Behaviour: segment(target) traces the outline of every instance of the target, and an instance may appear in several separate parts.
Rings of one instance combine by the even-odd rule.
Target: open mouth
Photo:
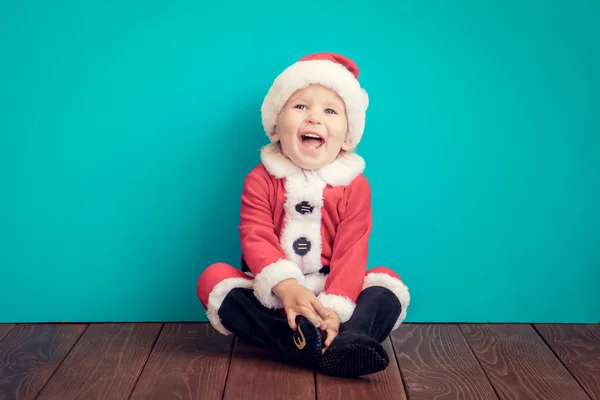
[[[311,148],[316,149],[322,146],[325,141],[321,136],[315,133],[309,132],[305,133],[300,136],[301,143],[306,146]]]

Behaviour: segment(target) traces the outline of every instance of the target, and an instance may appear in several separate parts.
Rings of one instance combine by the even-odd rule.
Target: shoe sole
[[[375,373],[384,370],[389,364],[389,359],[381,355],[377,350],[370,346],[362,344],[348,344],[337,347],[327,349],[320,362],[319,368],[324,374],[341,377],[356,377]]]

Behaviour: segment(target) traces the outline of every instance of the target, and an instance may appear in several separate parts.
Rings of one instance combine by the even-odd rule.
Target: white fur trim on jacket
[[[286,201],[284,205],[285,215],[280,241],[288,260],[299,266],[303,274],[317,272],[322,268],[321,259],[321,210],[323,203],[322,194],[326,184],[314,171],[308,171],[304,174],[299,173],[288,176],[285,182],[286,194]],[[310,250],[303,256],[296,254],[293,243],[300,238],[306,238],[310,244]],[[302,214],[296,210],[296,206],[305,201],[313,208],[311,212]]]
[[[322,167],[320,171],[321,177],[332,186],[347,186],[351,184],[355,177],[361,174],[365,168],[365,162],[363,158],[355,153],[346,152],[342,154],[335,160],[333,162]]]
[[[274,81],[263,101],[261,108],[263,128],[270,139],[273,132],[278,114],[294,92],[313,84],[320,84],[330,88],[339,94],[345,103],[349,133],[353,148],[357,146],[361,139],[365,125],[366,111],[369,105],[369,98],[367,92],[361,87],[359,82],[347,68],[340,64],[327,60],[303,60],[295,63],[286,68]]]
[[[335,311],[338,315],[342,324],[348,321],[352,315],[356,306],[354,302],[346,297],[330,294],[322,293],[318,295],[318,299],[322,304],[326,308],[330,308]]]
[[[335,160],[318,170],[314,170],[320,177],[324,181],[333,187],[350,185],[356,177],[364,171],[366,165],[364,159],[356,153],[345,152],[341,154]],[[275,144],[270,144],[262,148],[260,157],[262,163],[269,174],[279,179],[288,177],[292,175],[303,173],[303,170],[282,154]]]
[[[282,281],[289,278],[295,278],[300,284],[304,284],[304,276],[297,265],[290,261],[282,259],[265,267],[254,279],[254,296],[266,307],[272,309],[278,309],[283,307],[281,300],[272,292],[272,288]]]
[[[394,277],[384,273],[368,273],[365,277],[363,285],[363,290],[369,287],[376,286],[385,287],[394,293],[400,302],[402,308],[401,313],[395,323],[393,330],[397,329],[405,319],[407,314],[407,309],[410,302],[410,294],[406,285],[400,280]]]
[[[312,291],[315,295],[319,295],[324,289],[326,281],[327,275],[318,272],[305,275],[305,280],[304,287]]]
[[[216,330],[225,335],[229,335],[231,333],[223,326],[219,317],[218,312],[225,298],[230,291],[235,288],[246,288],[250,289],[253,287],[253,283],[251,279],[239,278],[228,278],[220,282],[213,288],[208,297],[207,316],[211,324]]]

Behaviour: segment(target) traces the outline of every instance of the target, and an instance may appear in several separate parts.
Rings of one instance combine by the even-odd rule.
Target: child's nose
[[[320,124],[321,122],[320,118],[313,112],[315,111],[311,111],[308,116],[307,119],[309,123],[316,124]]]

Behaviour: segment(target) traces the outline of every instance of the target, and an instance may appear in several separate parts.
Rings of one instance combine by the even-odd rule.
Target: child
[[[335,376],[352,377],[369,374],[386,369],[390,359],[381,343],[405,318],[410,298],[408,290],[396,273],[384,266],[367,270],[368,241],[371,229],[371,196],[369,183],[363,174],[365,164],[362,158],[353,152],[363,133],[368,96],[358,83],[358,67],[345,56],[328,53],[318,53],[300,59],[277,77],[265,98],[261,109],[264,128],[271,142],[261,150],[261,161],[246,177],[241,198],[241,216],[239,228],[242,252],[241,270],[223,263],[212,264],[201,274],[197,286],[197,294],[213,327],[225,335],[233,333],[243,340],[280,356],[288,362]]]

